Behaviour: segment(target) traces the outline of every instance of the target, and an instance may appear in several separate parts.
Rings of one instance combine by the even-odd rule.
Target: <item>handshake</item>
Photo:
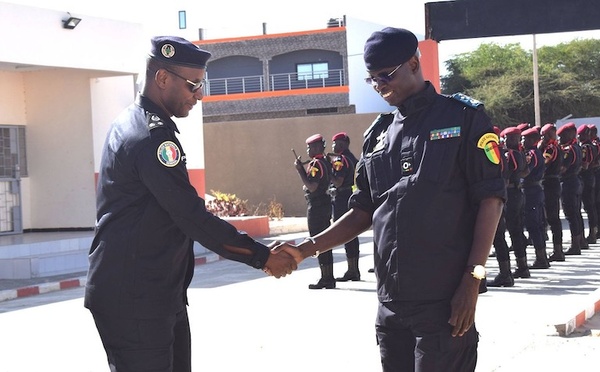
[[[287,242],[283,242],[275,241],[267,246],[271,249],[271,253],[263,269],[264,272],[268,275],[276,278],[280,278],[290,274],[297,269],[298,265],[308,256],[304,250],[299,245],[295,245]]]

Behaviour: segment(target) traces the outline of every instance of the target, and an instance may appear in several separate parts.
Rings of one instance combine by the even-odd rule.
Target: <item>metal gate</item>
[[[21,188],[20,181],[21,177],[20,164],[21,157],[20,154],[21,147],[24,147],[24,128],[12,126],[0,126],[0,235],[22,233]]]

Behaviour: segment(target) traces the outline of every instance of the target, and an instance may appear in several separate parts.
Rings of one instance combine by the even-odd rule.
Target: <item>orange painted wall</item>
[[[439,63],[438,46],[437,42],[433,40],[429,39],[427,40],[419,41],[419,49],[421,53],[421,63],[425,79],[430,81],[435,87],[438,92],[440,92],[441,85],[440,82]]]

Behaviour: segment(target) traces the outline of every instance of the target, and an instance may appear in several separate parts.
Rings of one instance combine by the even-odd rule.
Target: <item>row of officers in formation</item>
[[[530,278],[532,269],[548,269],[553,261],[565,261],[569,255],[580,255],[582,250],[589,249],[589,243],[595,243],[598,237],[600,208],[600,142],[595,124],[576,126],[573,122],[557,127],[550,123],[540,127],[523,123],[503,129],[494,128],[500,139],[503,175],[507,188],[507,199],[494,241],[494,251],[499,267],[499,274],[487,283],[488,287],[513,287],[515,278]],[[561,207],[569,226],[571,243],[568,248],[563,248],[563,232],[560,214]],[[505,237],[508,231],[517,267],[512,271],[508,244]],[[530,244],[535,248],[535,260],[529,265],[525,248]],[[546,242],[552,240],[552,252],[548,255]],[[582,211],[587,214],[587,236]]]

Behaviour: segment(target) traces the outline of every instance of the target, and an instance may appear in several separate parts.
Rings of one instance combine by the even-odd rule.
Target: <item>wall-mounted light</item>
[[[72,29],[76,28],[79,23],[81,22],[81,18],[74,17],[69,13],[68,12],[69,17],[67,19],[63,20],[63,28],[68,29]]]

